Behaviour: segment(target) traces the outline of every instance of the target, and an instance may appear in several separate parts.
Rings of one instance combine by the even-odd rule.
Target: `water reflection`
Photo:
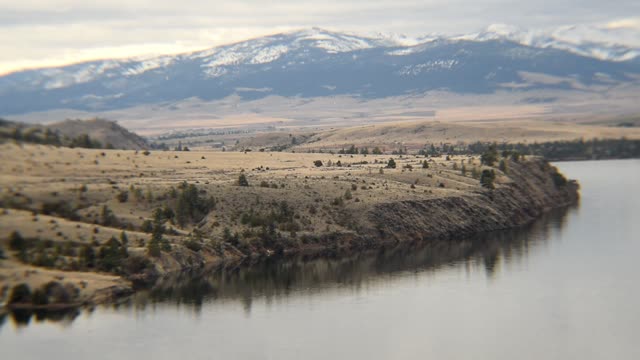
[[[13,309],[7,313],[0,313],[0,329],[9,317],[15,326],[20,327],[29,326],[34,320],[36,323],[51,322],[66,324],[71,324],[80,314],[82,310],[75,308],[67,308],[63,309],[48,310],[42,309],[33,310],[29,309]]]
[[[230,268],[223,268],[216,271],[199,273],[187,272],[164,278],[151,289],[139,292],[127,305],[139,308],[158,302],[192,306],[197,310],[205,303],[221,300],[241,300],[249,311],[252,299],[263,296],[268,301],[302,292],[306,294],[326,291],[329,286],[357,290],[372,283],[389,281],[391,277],[407,272],[436,272],[443,267],[460,266],[468,269],[482,267],[489,278],[495,277],[500,266],[522,261],[537,246],[543,246],[551,238],[550,234],[560,231],[564,226],[570,208],[563,208],[547,213],[539,220],[525,227],[482,235],[474,238],[427,244],[418,242],[384,247],[374,251],[349,254],[338,254],[318,256],[298,256],[287,258],[271,258]]]
[[[198,313],[204,304],[219,301],[238,301],[242,303],[246,312],[250,313],[253,300],[262,296],[267,302],[297,294],[319,294],[330,288],[337,288],[355,291],[375,283],[392,281],[393,277],[409,272],[434,273],[443,268],[457,267],[469,272],[476,269],[484,270],[488,279],[496,278],[503,267],[522,262],[536,247],[545,246],[552,234],[563,229],[569,212],[576,208],[563,208],[547,213],[542,218],[526,227],[487,234],[473,238],[439,242],[435,244],[413,243],[384,247],[374,251],[349,254],[337,254],[318,256],[298,256],[286,258],[271,258],[205,272],[185,272],[171,275],[158,281],[152,288],[137,292],[133,297],[113,306],[117,308],[130,308],[141,310],[159,303],[188,306]],[[12,311],[10,315],[11,320],[18,326],[28,325],[34,317],[36,322],[50,321],[71,323],[81,312],[75,309],[51,312]],[[8,316],[0,314],[0,328]]]

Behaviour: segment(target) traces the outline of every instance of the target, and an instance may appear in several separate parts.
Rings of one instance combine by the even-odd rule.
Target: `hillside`
[[[277,132],[250,134],[241,138],[232,148],[237,150],[250,149],[255,150],[267,148],[275,149],[282,148],[292,151],[304,152],[313,151],[337,151],[353,146],[371,149],[378,147],[387,153],[404,148],[414,153],[433,144],[463,145],[477,142],[518,143],[542,143],[555,141],[598,138],[613,139],[640,139],[640,127],[626,126],[618,126],[619,123],[633,125],[629,120],[621,120],[614,122],[594,124],[565,121],[497,121],[493,121],[457,122],[431,121],[418,121],[375,124],[352,127],[316,130],[318,131]],[[202,144],[202,138],[192,137],[183,140]]]
[[[89,120],[66,120],[62,122],[46,125],[47,128],[60,133],[63,136],[74,138],[87,133],[93,139],[103,144],[109,144],[116,149],[144,149],[149,147],[145,139],[134,133],[129,131],[115,122],[102,119],[93,119]]]
[[[0,262],[0,278],[9,287],[26,280],[34,287],[60,276],[59,270],[72,271],[74,280],[86,273],[87,288],[73,301],[96,302],[95,294],[117,296],[128,293],[129,287],[123,280],[146,283],[167,272],[237,261],[247,258],[285,253],[319,253],[374,248],[388,242],[424,240],[434,242],[477,233],[514,227],[530,222],[549,208],[567,205],[576,201],[578,188],[541,159],[504,158],[502,169],[480,164],[479,158],[466,156],[440,157],[395,156],[393,167],[388,155],[341,155],[321,154],[153,151],[148,153],[130,151],[54,148],[48,146],[0,144],[0,183],[2,190],[2,210],[0,214],[1,244],[9,259]],[[119,278],[95,277],[94,272],[117,274]],[[31,278],[25,277],[32,270],[41,275]]]
[[[89,120],[66,120],[62,122],[44,125],[19,123],[0,119],[0,141],[12,140],[21,142],[73,147],[90,148],[129,149],[139,150],[148,148],[149,146],[146,140],[135,133],[131,132],[114,122],[98,118]]]

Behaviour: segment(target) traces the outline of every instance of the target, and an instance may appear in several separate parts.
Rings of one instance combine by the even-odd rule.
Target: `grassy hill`
[[[0,141],[14,140],[20,142],[33,143],[60,146],[88,148],[123,149],[141,150],[150,147],[145,139],[119,125],[115,122],[97,118],[89,120],[66,120],[62,122],[47,125],[27,124],[0,119]]]

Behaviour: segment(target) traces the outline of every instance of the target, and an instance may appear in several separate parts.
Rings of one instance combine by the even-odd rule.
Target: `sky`
[[[498,0],[326,0],[318,1],[296,0],[210,0],[206,1],[186,0],[175,1],[147,0],[0,0],[0,75],[25,68],[54,66],[96,59],[147,56],[193,51],[264,35],[313,27],[370,35],[381,32],[417,36],[429,34],[457,35],[478,32],[492,24],[507,24],[521,28],[596,36],[592,28],[614,31],[615,36],[640,47],[640,0],[536,0],[520,1]]]

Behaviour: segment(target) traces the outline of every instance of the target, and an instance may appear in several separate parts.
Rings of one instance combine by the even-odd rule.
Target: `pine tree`
[[[395,169],[396,167],[396,161],[395,163],[394,159],[390,159],[388,162],[386,167],[388,168],[392,168]]]
[[[480,179],[480,184],[484,187],[489,189],[493,189],[495,188],[494,184],[495,176],[496,178],[495,171],[493,170],[483,170]]]
[[[498,158],[498,153],[496,149],[496,144],[491,144],[488,149],[488,150],[484,152],[481,156],[481,163],[486,165],[489,166],[493,166],[497,160]]]
[[[507,162],[503,159],[501,159],[499,165],[499,170],[506,174],[508,171],[508,167]]]

